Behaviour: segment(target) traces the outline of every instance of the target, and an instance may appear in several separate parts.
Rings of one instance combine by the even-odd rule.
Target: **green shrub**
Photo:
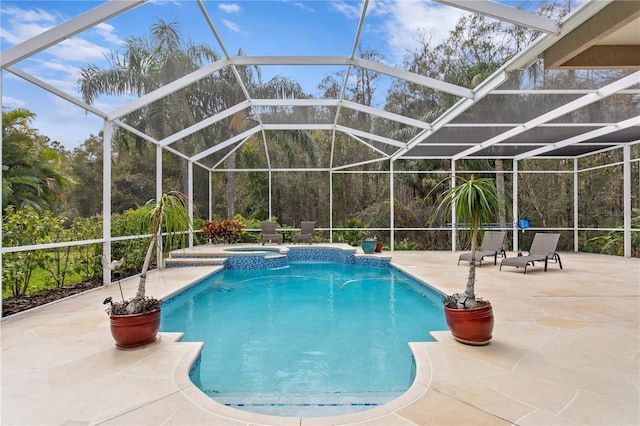
[[[68,275],[72,269],[72,245],[44,250],[42,267],[46,271],[45,280],[45,288],[60,288],[64,286]],[[64,225],[69,220],[65,217],[54,217],[51,212],[47,211],[40,214],[40,218],[42,221],[42,241],[39,243],[54,243],[70,241],[72,238],[71,230]]]
[[[102,266],[102,243],[75,246],[75,253],[73,265],[73,271],[80,276],[83,281],[98,279],[102,276],[103,271]],[[71,227],[71,232],[74,236],[76,240],[85,240],[98,239],[102,237],[103,229],[103,223],[102,218],[95,216],[88,218],[79,217],[75,219]]]
[[[116,241],[112,241],[112,258],[117,259],[126,258],[121,268],[124,274],[127,275],[140,272],[145,259],[148,242],[146,237],[142,237]],[[148,231],[144,226],[144,218],[145,212],[140,206],[139,208],[126,210],[121,214],[112,216],[112,236],[144,235]]]
[[[601,254],[607,254],[611,255],[624,256],[624,234],[622,230],[618,231],[612,231],[604,235],[592,238],[586,241],[585,245],[588,247]],[[631,248],[632,256],[636,257],[640,257],[640,232],[631,232]],[[633,207],[632,212],[631,227],[635,229],[640,228],[640,209]]]
[[[407,238],[405,238],[397,242],[396,240],[394,243],[394,250],[399,250],[397,251],[406,250],[416,250],[418,246],[418,243]]]
[[[10,205],[5,211],[3,221],[3,247],[11,247],[40,244],[46,235],[46,228],[43,220],[35,209],[30,207],[17,211]],[[15,297],[19,297],[27,294],[34,269],[44,267],[44,252],[40,250],[4,253],[2,270],[3,286],[3,292]]]
[[[346,243],[353,246],[359,246],[364,239],[371,236],[371,232],[358,229],[352,230],[339,230],[334,233],[334,242],[342,243]],[[338,228],[367,228],[368,224],[357,218],[352,218],[338,225]]]

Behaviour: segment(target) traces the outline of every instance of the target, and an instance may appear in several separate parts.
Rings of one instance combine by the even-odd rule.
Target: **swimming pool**
[[[394,268],[386,268],[304,260],[291,262],[287,267],[264,270],[226,270],[191,288],[186,297],[178,297],[163,306],[161,331],[184,331],[184,341],[205,341],[200,361],[192,373],[193,382],[216,401],[237,408],[265,414],[304,416],[308,417],[343,414],[382,405],[405,392],[413,381],[414,367],[408,341],[430,341],[429,331],[446,329],[439,295]]]

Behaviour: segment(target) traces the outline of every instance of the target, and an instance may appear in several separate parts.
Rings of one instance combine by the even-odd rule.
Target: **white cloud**
[[[358,19],[361,14],[361,8],[360,3],[349,2],[345,1],[333,1],[330,3],[330,7],[342,14],[346,17],[350,19]]]
[[[5,42],[9,44],[16,44],[35,36],[53,27],[60,18],[58,15],[38,9],[24,9],[13,6],[1,8],[0,12],[4,17],[5,23],[0,34],[0,38]]]
[[[104,23],[97,24],[94,28],[96,31],[104,40],[106,42],[113,45],[123,45],[124,41],[115,33],[115,29],[112,25],[102,22]]]
[[[44,11],[40,9],[26,9],[13,6],[0,9],[2,13],[8,16],[5,20],[0,36],[5,43],[13,45],[22,42],[46,31],[65,19],[60,14]],[[41,58],[48,54],[61,62],[86,62],[98,59],[102,60],[109,51],[107,47],[96,44],[86,39],[91,34],[87,32],[61,42],[45,50],[36,56]],[[123,41],[116,35],[114,26],[102,22],[94,27],[94,32],[100,36],[100,40],[110,45],[120,45]]]
[[[9,28],[4,28],[0,34],[0,38],[5,42],[12,45],[17,44],[33,37],[51,28],[52,27],[43,26],[36,23],[18,23],[20,24],[10,25]]]
[[[24,9],[14,6],[10,6],[0,9],[1,13],[6,16],[10,16],[10,20],[17,19],[20,21],[34,22],[38,22],[42,21],[52,23],[52,24],[59,20],[59,15],[48,12],[39,8],[31,9]]]
[[[232,14],[236,14],[240,13],[242,9],[241,8],[238,4],[234,3],[222,3],[217,7],[221,10],[226,13]]]
[[[47,53],[49,53],[54,57],[62,61],[69,61],[86,63],[97,59],[101,60],[110,53],[110,49],[93,43],[85,39],[77,37],[71,39],[65,40],[58,44],[47,49]]]
[[[458,9],[433,3],[427,3],[399,0],[391,1],[377,1],[373,3],[371,13],[381,17],[381,30],[385,32],[389,50],[395,58],[386,58],[392,62],[399,63],[404,52],[408,50],[414,50],[418,45],[416,37],[420,29],[432,35],[431,39],[434,46],[445,40],[449,34],[449,30],[436,32],[433,29],[453,29],[459,18],[466,13]]]
[[[24,107],[26,104],[23,100],[17,99],[13,97],[7,96],[2,96],[2,105],[5,106],[13,108]]]
[[[78,68],[65,63],[61,63],[56,61],[38,61],[41,70],[48,70],[56,72],[63,72],[69,75],[78,76]]]
[[[309,7],[309,4],[313,4],[310,2],[294,1],[289,3],[296,7],[305,11],[314,12],[316,12],[314,8]],[[289,2],[285,0],[284,2],[286,3]]]
[[[155,5],[159,6],[163,6],[167,4],[178,6],[180,6],[182,5],[180,1],[176,0],[150,0],[149,3]]]
[[[103,120],[91,113],[86,113],[80,108],[63,100],[55,95],[47,94],[46,98],[46,112],[41,112],[37,106],[33,111],[37,113],[37,119],[34,124],[41,134],[48,136],[52,140],[57,140],[67,149],[71,149],[83,143],[92,134],[97,135],[99,131],[103,129]]]
[[[235,23],[231,21],[224,19],[222,19],[223,24],[230,30],[234,32],[240,32],[240,27]]]

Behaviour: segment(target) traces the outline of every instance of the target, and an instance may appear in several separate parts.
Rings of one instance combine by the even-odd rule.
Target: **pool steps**
[[[266,260],[273,260],[286,258],[286,254],[280,254],[279,251],[269,250],[259,250],[240,252],[242,251],[234,252],[230,251],[225,253],[223,258],[221,254],[201,252],[188,252],[179,250],[170,253],[169,257],[165,261],[165,267],[200,266],[222,265],[226,263],[229,257],[234,256],[252,256],[261,257]]]
[[[212,266],[223,265],[228,259],[224,257],[215,257],[208,253],[187,252],[179,251],[175,251],[170,253],[169,257],[165,261],[165,267],[203,266]]]
[[[289,259],[294,260],[327,260],[373,266],[388,266],[392,256],[385,254],[364,254],[357,252],[355,248],[350,247],[338,249],[320,246],[266,247],[259,246],[233,247],[202,246],[190,249],[172,251],[164,262],[164,267],[207,266],[218,266],[223,265],[230,269],[255,269],[285,267]]]

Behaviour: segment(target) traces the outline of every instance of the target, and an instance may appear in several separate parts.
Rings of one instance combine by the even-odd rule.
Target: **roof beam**
[[[640,1],[635,0],[629,1],[621,0],[611,2],[596,14],[592,16],[581,25],[564,36],[544,52],[545,69],[563,69],[566,62],[588,50],[611,34],[630,23],[634,20],[640,18]],[[585,64],[584,68],[588,68]]]
[[[556,34],[560,34],[560,27],[551,19],[535,14],[496,3],[484,0],[435,0],[437,2],[475,13],[491,17],[503,21],[510,22],[517,25],[534,29],[547,33]]]
[[[400,148],[405,148],[406,144],[392,139],[351,128],[344,126],[338,125],[334,127],[339,131],[349,135],[354,135],[359,136],[366,139],[370,139],[376,141]]]
[[[98,6],[82,14],[33,37],[7,49],[0,56],[0,63],[3,68],[14,64],[28,57],[38,53],[58,43],[109,19],[133,8],[134,8],[148,0],[120,0],[118,1],[109,1]]]
[[[75,105],[104,119],[107,119],[107,114],[90,105],[85,103],[39,79],[23,71],[12,66],[8,66],[5,70],[11,73],[30,82],[35,85]]]
[[[308,124],[265,124],[261,127],[265,130],[323,130],[327,131],[334,130],[344,133],[351,136],[356,135],[362,138],[377,141],[389,145],[397,147],[404,147],[405,143],[367,132],[340,125],[326,124],[319,124],[312,123]]]
[[[224,164],[229,157],[230,157],[242,147],[245,143],[252,135],[250,135],[241,141],[232,149],[215,164],[208,170],[212,171],[218,168],[219,166]],[[234,171],[241,171],[236,169],[235,168],[235,162],[234,164]],[[269,170],[271,166],[269,165]]]
[[[252,99],[252,103],[256,106],[292,106],[305,107],[328,106],[337,106],[340,101],[336,99],[301,99],[279,98],[277,99]]]
[[[379,158],[367,160],[355,163],[338,166],[331,168],[332,171],[339,171],[346,170],[352,168],[369,164],[379,163],[379,162],[388,160],[388,157],[381,157],[383,158]],[[355,171],[358,172],[363,172],[361,171]]]
[[[599,137],[635,126],[640,126],[640,115],[627,120],[622,121],[614,125],[604,127],[588,132],[548,145],[532,150],[514,157],[515,160],[521,160],[549,152],[553,150]]]
[[[640,79],[640,70],[601,88],[595,93],[591,93],[574,100],[537,117],[519,126],[485,141],[454,156],[453,159],[458,160],[522,133],[535,127],[603,99],[614,94],[618,91],[637,84]]]
[[[353,65],[374,71],[399,79],[417,84],[464,98],[473,98],[473,90],[448,83],[418,74],[360,58],[353,58]]]
[[[360,67],[384,74],[399,79],[407,81],[461,97],[470,98],[474,95],[471,89],[466,88],[448,83],[418,74],[396,68],[360,58],[352,58],[345,56],[231,56],[232,65],[326,65],[347,66],[351,65]]]
[[[199,80],[208,76],[230,64],[229,60],[222,59],[197,70],[142,96],[122,106],[111,111],[108,115],[111,120],[119,118],[143,107],[188,86]]]
[[[473,99],[461,99],[431,124],[431,128],[421,132],[402,148],[392,155],[392,162],[398,159],[403,155],[425,140],[436,131],[449,123],[486,96],[494,89],[506,81],[508,75],[504,70],[504,66],[488,78],[483,81],[474,91]]]
[[[229,58],[228,50],[227,50],[225,45],[222,40],[215,26],[212,21],[206,8],[201,0],[197,0],[197,3],[207,23],[215,38],[223,52],[225,58]]]
[[[249,56],[243,55],[241,56],[231,56],[230,59],[233,65],[325,65],[348,66],[350,58],[347,56]]]
[[[143,139],[156,145],[160,145],[160,143],[156,140],[150,136],[140,131],[125,123],[120,120],[114,120],[113,123],[130,132],[138,136]],[[186,160],[189,160],[189,157],[183,153],[176,150],[170,147],[166,146],[162,148],[170,152],[171,152],[177,156]]]
[[[371,144],[363,139],[352,134],[347,134],[349,137],[364,145],[368,148],[378,153],[382,156],[389,159],[389,155],[380,149]]]
[[[366,113],[397,122],[398,122],[423,129],[430,129],[430,124],[422,121],[401,115],[378,109],[350,101],[341,101],[340,103],[346,108]]]
[[[328,131],[334,129],[334,124],[317,124],[313,123],[303,124],[296,124],[274,123],[269,123],[261,126],[263,130],[324,130]]]
[[[251,106],[250,105],[249,101],[244,101],[219,113],[205,119],[171,135],[159,141],[161,146],[166,146],[171,144],[200,130],[201,130],[219,121],[245,109]]]
[[[193,161],[198,161],[225,148],[245,139],[261,131],[261,127],[262,126],[258,125],[227,140],[199,153],[189,158]]]
[[[393,121],[424,129],[429,128],[429,124],[425,122],[401,115],[363,105],[350,101],[334,99],[252,99],[251,103],[256,106],[266,106],[264,107],[277,106],[314,107],[337,107],[342,106],[354,110],[363,112]]]

